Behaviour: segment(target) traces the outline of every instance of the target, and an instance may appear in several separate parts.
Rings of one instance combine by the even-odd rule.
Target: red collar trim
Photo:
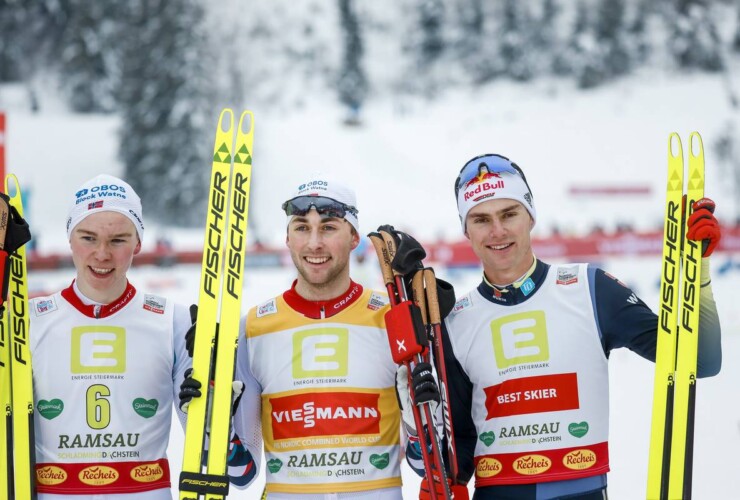
[[[295,280],[290,289],[283,293],[283,298],[290,307],[311,319],[320,319],[332,317],[347,308],[352,304],[357,301],[362,294],[364,288],[360,285],[350,280],[350,285],[347,292],[335,298],[324,301],[310,301],[300,296],[295,289],[297,280]]]
[[[98,319],[108,317],[122,309],[136,294],[136,289],[127,280],[127,285],[122,295],[109,304],[101,305],[89,304],[84,304],[74,290],[74,279],[72,284],[67,288],[61,291],[61,295],[65,299],[74,307],[83,314],[89,317]]]

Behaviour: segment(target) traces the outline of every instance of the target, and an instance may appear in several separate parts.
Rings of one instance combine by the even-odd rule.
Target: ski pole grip
[[[421,313],[421,317],[422,321],[425,326],[428,324],[427,307],[427,302],[424,287],[424,277],[422,272],[416,272],[412,279],[412,291],[414,300],[419,308]]]
[[[396,245],[392,235],[385,231],[379,231],[380,234],[386,246],[388,251],[389,261],[389,265],[391,264],[396,254]],[[394,275],[398,274],[397,271],[393,270],[391,265],[392,272]]]
[[[437,289],[436,276],[432,268],[427,268],[423,270],[425,286],[427,297],[427,304],[429,311],[429,316],[431,324],[441,324],[441,317]]]
[[[391,260],[384,242],[381,236],[377,233],[371,233],[368,235],[376,251],[380,266],[383,279],[385,285],[392,285],[394,281],[393,278],[393,274],[391,266]]]

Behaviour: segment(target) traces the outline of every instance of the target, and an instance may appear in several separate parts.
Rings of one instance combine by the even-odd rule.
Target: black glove
[[[9,254],[14,252],[26,243],[31,240],[31,235],[29,225],[19,214],[15,207],[11,206],[9,202],[10,198],[5,193],[0,193],[0,197],[9,208],[9,214],[3,249]]]
[[[396,230],[392,225],[383,225],[378,228],[378,232],[383,231],[387,232],[393,237],[396,247],[396,252],[391,263],[393,270],[404,275],[413,275],[415,271],[423,267],[422,261],[426,256],[426,252],[419,242],[411,236],[404,232]]]
[[[198,306],[193,303],[189,308],[191,320],[191,326],[188,330],[185,335],[185,344],[188,354],[191,358],[193,357],[195,337],[196,325],[197,318]]]
[[[188,368],[184,374],[185,377],[180,386],[180,391],[178,395],[179,399],[179,407],[183,412],[187,413],[187,409],[193,398],[201,397],[202,393],[200,389],[202,385],[199,381],[192,377],[193,368]]]
[[[430,364],[426,362],[419,362],[414,368],[412,372],[412,382],[414,394],[414,400],[417,406],[432,401],[440,403],[440,393],[435,379],[433,375],[432,368]]]

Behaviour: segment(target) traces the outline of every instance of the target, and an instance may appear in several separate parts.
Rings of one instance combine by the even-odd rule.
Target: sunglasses
[[[331,198],[318,196],[299,196],[283,203],[282,208],[288,216],[305,216],[314,207],[318,213],[323,216],[338,218],[344,218],[348,213],[357,217],[358,211],[355,207],[344,204]]]
[[[473,158],[466,163],[461,170],[455,182],[455,196],[458,197],[459,191],[464,189],[472,182],[479,182],[488,175],[502,173],[509,173],[520,176],[525,184],[531,196],[531,190],[524,174],[520,167],[505,157],[495,154],[487,154]]]

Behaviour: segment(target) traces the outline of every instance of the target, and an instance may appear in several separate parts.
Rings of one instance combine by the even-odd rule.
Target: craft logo
[[[143,483],[149,483],[157,481],[164,476],[164,472],[161,466],[157,463],[152,463],[148,464],[142,464],[132,469],[129,476],[135,481]]]
[[[504,369],[514,365],[529,363],[542,362],[549,360],[549,348],[545,316],[544,311],[536,310],[509,315],[495,319],[490,324],[493,345],[496,362],[499,369]]]
[[[489,478],[495,476],[501,472],[503,467],[501,462],[494,458],[486,457],[481,459],[478,463],[476,467],[476,477],[485,478]]]
[[[344,392],[318,392],[292,395],[270,399],[272,431],[274,440],[314,436],[379,434],[380,430],[379,394]]]
[[[88,205],[87,209],[90,210],[102,208],[104,204],[104,200],[100,200],[93,202],[88,204]]]
[[[36,469],[37,482],[42,485],[47,486],[51,486],[60,484],[67,480],[68,475],[67,475],[66,471],[61,468],[54,466],[44,466]]]
[[[292,372],[293,378],[298,379],[316,377],[343,377],[348,375],[348,359],[349,345],[348,330],[344,328],[314,328],[293,333],[293,353]]]
[[[87,485],[96,486],[101,486],[108,485],[118,480],[119,474],[116,470],[110,467],[99,465],[83,468],[78,475],[79,480]]]
[[[597,459],[596,455],[593,451],[586,449],[579,449],[570,452],[563,457],[563,464],[568,468],[574,470],[584,470],[590,468],[596,464]]]
[[[105,373],[124,373],[126,369],[126,334],[125,329],[121,327],[100,325],[102,326],[80,326],[72,328],[71,371],[74,374]]]
[[[551,468],[552,462],[548,457],[536,454],[526,455],[513,460],[513,469],[520,474],[530,476],[542,474]]]

